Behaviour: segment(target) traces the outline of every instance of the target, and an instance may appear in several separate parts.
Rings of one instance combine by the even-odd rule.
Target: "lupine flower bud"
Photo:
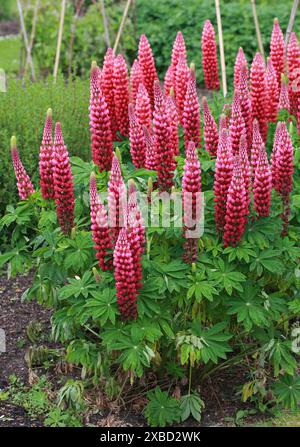
[[[273,147],[271,157],[272,180],[273,186],[276,191],[278,191],[277,182],[277,176],[278,172],[277,163],[277,156],[281,142],[282,135],[283,129],[282,125],[283,123],[279,121],[277,124],[274,136]]]
[[[115,155],[113,158],[112,165],[109,182],[108,183],[108,198],[109,214],[110,226],[112,230],[112,236],[113,244],[115,244],[119,234],[120,230],[124,225],[124,215],[126,208],[126,188],[122,177],[120,165],[118,157]]]
[[[147,38],[145,34],[140,36],[138,55],[138,58],[142,72],[145,86],[147,90],[150,100],[152,107],[154,103],[154,83],[158,78],[155,66],[154,58],[153,56],[151,47]]]
[[[175,156],[179,154],[179,137],[178,132],[179,120],[175,102],[174,103],[174,99],[172,96],[168,96],[167,98],[166,96],[166,112],[167,112],[170,129],[170,135],[171,139],[170,141],[172,150]],[[171,93],[173,93],[173,88],[171,88]]]
[[[206,97],[203,97],[202,100],[203,109],[204,125],[204,136],[205,148],[211,156],[217,156],[218,140],[219,138],[217,125],[213,117],[208,105]]]
[[[254,208],[259,217],[265,216],[269,216],[270,212],[271,197],[272,185],[272,177],[270,165],[269,166],[267,155],[264,144],[263,143],[259,156],[258,161],[257,168],[255,172],[255,177],[253,187]]]
[[[266,73],[265,77],[266,81],[267,101],[266,106],[267,122],[276,122],[278,110],[278,99],[279,95],[277,78],[276,73],[270,58],[268,58]]]
[[[183,119],[183,116],[185,100],[186,95],[189,81],[190,71],[185,60],[183,56],[181,56],[176,66],[174,90],[177,107],[179,118],[182,123]]]
[[[184,104],[182,118],[182,124],[184,131],[184,135],[185,147],[187,148],[189,141],[193,141],[198,149],[201,147],[201,139],[200,116],[200,108],[198,96],[196,86],[195,74],[194,70],[190,70],[190,73],[187,88]]]
[[[202,35],[202,64],[204,75],[205,85],[208,90],[219,90],[220,86],[218,71],[218,65],[217,52],[214,28],[210,21],[206,20],[203,30]]]
[[[121,228],[114,251],[114,258],[113,262],[115,269],[114,273],[116,284],[116,288],[117,302],[123,319],[133,319],[137,318],[137,295],[134,263],[126,228]]]
[[[137,103],[136,102],[137,93],[139,88],[139,85],[143,83],[143,77],[141,69],[138,60],[134,60],[134,62],[131,68],[130,77],[130,99],[133,104]]]
[[[300,75],[300,50],[299,43],[297,38],[296,33],[292,32],[290,38],[287,51],[288,68],[289,90],[290,110],[295,116],[297,113],[297,99],[299,96],[299,84],[298,80]]]
[[[172,65],[175,72],[175,70],[177,65],[181,57],[185,62],[187,61],[186,48],[184,38],[181,32],[177,32],[176,38],[173,44],[171,62]]]
[[[250,72],[251,86],[251,95],[252,109],[253,119],[257,118],[260,128],[260,132],[262,137],[264,141],[266,141],[267,133],[267,119],[266,115],[267,111],[267,97],[265,75],[265,69],[263,59],[260,53],[256,53],[252,63]]]
[[[165,100],[160,86],[159,81],[155,81],[154,86],[155,101],[154,116],[154,128],[156,147],[156,163],[159,168],[157,172],[157,177],[159,189],[161,191],[170,191],[173,184],[173,178],[176,165],[173,152],[171,146],[171,132],[168,120],[168,113],[167,115]]]
[[[48,108],[44,129],[42,143],[40,147],[39,161],[40,181],[42,195],[44,199],[54,199],[55,196],[53,184],[53,180],[52,157],[53,159],[52,150],[53,146],[52,137],[52,110]]]
[[[241,110],[239,92],[235,91],[232,106],[232,111],[231,115],[229,129],[230,127],[230,135],[232,147],[233,154],[239,153],[239,146],[241,137],[243,133],[246,133],[246,129],[244,119]]]
[[[259,127],[259,125],[257,119],[254,119],[253,124],[252,138],[251,155],[251,175],[254,180],[255,176],[255,172],[257,167],[259,156],[264,144],[260,134]]]
[[[112,243],[108,224],[108,220],[106,210],[98,194],[95,175],[92,171],[90,179],[90,205],[91,227],[93,240],[95,244],[94,247],[100,268],[104,271],[111,270],[112,266],[112,258],[109,257],[112,249]]]
[[[283,74],[282,73],[281,80],[281,86],[279,99],[279,103],[278,110],[287,110],[289,113],[290,107],[290,106],[288,90],[287,80]]]
[[[168,69],[165,75],[164,82],[164,92],[165,96],[168,96],[172,87],[174,88],[175,80],[175,75],[174,70],[175,72],[173,65],[171,64]]]
[[[247,212],[246,207],[246,194],[244,180],[238,154],[236,154],[234,162],[234,167],[231,181],[228,192],[226,208],[225,225],[223,239],[224,246],[236,246],[241,240],[245,227],[245,216]]]
[[[56,123],[55,128],[53,155],[53,175],[55,195],[56,210],[59,224],[63,233],[68,234],[70,233],[74,224],[74,208],[75,202],[74,193],[73,178],[71,170],[68,151],[64,142],[60,123]]]
[[[11,153],[14,170],[17,182],[18,193],[21,200],[26,200],[30,195],[34,193],[34,188],[30,179],[19,157],[19,154],[17,148],[16,142],[16,138],[14,135],[11,139]]]
[[[146,89],[144,85],[140,83],[138,90],[136,98],[135,107],[135,111],[136,117],[138,121],[141,126],[145,126],[149,129],[151,128],[152,124],[152,114],[150,100]]]
[[[109,114],[111,125],[112,137],[114,141],[116,137],[116,133],[118,129],[118,125],[116,116],[114,94],[114,63],[115,59],[112,48],[108,48],[108,49],[104,58],[103,68],[102,72],[101,81],[101,89],[103,93],[109,110]]]
[[[115,111],[119,129],[120,133],[124,136],[129,136],[129,120],[128,116],[129,94],[129,85],[127,69],[125,60],[123,56],[119,54],[115,59],[114,68],[114,93]]]
[[[152,130],[147,129],[144,125],[143,129],[146,146],[145,161],[145,168],[151,170],[157,170],[158,167],[157,162],[158,157],[156,153],[156,140],[155,135]]]
[[[132,104],[130,104],[128,114],[129,112],[129,119],[130,131],[129,135],[130,145],[130,150],[132,161],[136,168],[140,168],[144,167],[145,163],[145,158],[146,146],[143,129],[137,120],[134,112],[134,108]]]
[[[250,150],[252,139],[252,109],[249,89],[248,84],[249,86],[248,73],[248,69],[246,65],[243,65],[240,70],[239,83],[238,89],[239,95],[240,107],[242,115],[244,120],[247,137],[248,152],[250,155]]]
[[[242,67],[246,67],[247,75],[247,79],[248,77],[248,64],[242,47],[240,47],[237,54],[235,62],[234,71],[234,88],[235,90],[239,88],[240,82],[240,78]]]
[[[220,130],[216,164],[214,185],[215,217],[217,231],[222,232],[224,228],[225,224],[226,206],[228,190],[231,182],[233,167],[233,160],[230,136],[228,130],[224,128]]]
[[[113,142],[111,128],[111,124],[109,114],[109,110],[103,93],[97,80],[98,72],[97,67],[92,67],[91,77],[95,77],[95,81],[91,86],[90,117],[90,130],[91,136],[92,158],[94,163],[98,166],[100,171],[106,170],[106,171],[110,170],[113,153]]]
[[[185,262],[191,263],[197,261],[197,251],[198,237],[189,237],[189,232],[196,231],[196,227],[199,222],[201,213],[201,174],[200,163],[197,156],[194,142],[190,141],[186,151],[186,156],[182,181],[183,202],[184,224],[184,237],[188,240],[185,244],[185,249],[184,258]]]
[[[281,78],[281,74],[284,73],[285,63],[285,48],[284,37],[277,18],[275,18],[272,33],[270,45],[270,56],[275,70],[277,75],[277,82],[280,89]]]

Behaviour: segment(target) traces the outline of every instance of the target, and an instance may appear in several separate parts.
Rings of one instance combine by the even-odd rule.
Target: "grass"
[[[254,426],[261,427],[300,427],[300,410],[297,412],[283,412],[279,415],[271,419],[266,420],[261,422],[255,423]]]
[[[14,37],[0,39],[0,68],[4,69],[8,73],[17,73],[19,69],[19,63],[20,43],[20,39],[18,35]]]

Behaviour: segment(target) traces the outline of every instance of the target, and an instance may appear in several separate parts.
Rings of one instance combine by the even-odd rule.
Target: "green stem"
[[[188,394],[191,395],[191,391],[192,379],[192,365],[190,361],[189,368],[189,383]]]

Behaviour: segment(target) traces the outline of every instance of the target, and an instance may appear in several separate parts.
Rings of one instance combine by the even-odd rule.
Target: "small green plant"
[[[153,391],[149,392],[147,395],[149,402],[145,408],[144,413],[150,426],[158,426],[163,427],[169,424],[180,421],[181,414],[179,401],[174,398],[169,396],[167,392],[163,391],[158,387]]]

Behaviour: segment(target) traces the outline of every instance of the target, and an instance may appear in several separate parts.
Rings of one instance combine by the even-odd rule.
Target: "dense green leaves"
[[[157,426],[163,427],[174,422],[178,422],[180,419],[181,411],[179,402],[175,398],[169,397],[167,392],[161,391],[158,386],[154,391],[149,392],[147,396],[148,396],[149,402],[145,408],[144,413],[147,418],[149,424],[154,427]]]

